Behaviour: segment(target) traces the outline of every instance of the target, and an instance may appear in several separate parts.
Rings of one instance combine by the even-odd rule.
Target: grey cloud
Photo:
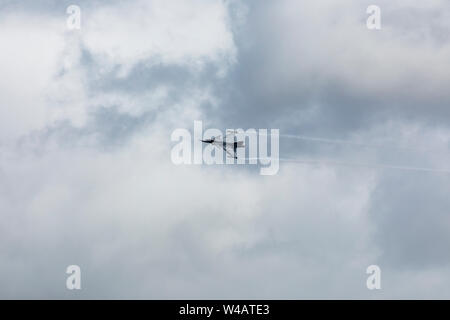
[[[448,213],[449,204],[448,193],[450,188],[448,175],[432,174],[411,174],[409,175],[392,173],[382,176],[373,195],[372,205],[370,211],[371,216],[377,227],[377,241],[383,249],[382,261],[387,265],[392,265],[403,270],[425,268],[431,266],[449,266],[449,245],[448,232],[450,224]]]
[[[202,118],[207,126],[222,128],[281,128],[280,132],[356,141],[368,146],[323,143],[281,138],[281,157],[325,158],[338,161],[433,167],[445,167],[449,154],[448,63],[444,56],[448,49],[448,9],[438,1],[424,7],[381,1],[383,29],[374,33],[364,29],[368,1],[304,3],[296,1],[257,1],[244,3],[228,2],[229,25],[237,51],[235,63],[223,62],[229,67],[226,74],[218,76],[223,63],[204,59],[202,68],[149,58],[133,61],[131,69],[122,76],[119,63],[104,72],[101,59],[80,42],[75,43],[81,51],[80,68],[88,120],[80,126],[62,118],[9,143],[14,147],[0,154],[0,213],[5,222],[1,225],[0,258],[1,298],[14,298],[405,298],[449,296],[447,195],[450,185],[447,175],[386,170],[370,167],[311,165],[282,163],[278,176],[261,178],[253,168],[190,166],[175,167],[170,161],[170,131],[181,126],[191,129],[192,121]],[[53,1],[41,2],[1,2],[8,14],[25,11],[56,16],[66,2]],[[83,274],[83,291],[71,293],[65,289],[65,266],[79,263]],[[365,287],[367,265],[379,264],[383,271],[383,292],[369,292]],[[148,94],[162,86],[168,94],[159,100]],[[80,1],[81,5],[94,9],[103,5],[100,1]],[[57,71],[54,80],[59,82],[66,73]]]
[[[438,70],[449,67],[442,55],[449,47],[449,42],[440,34],[448,34],[448,26],[445,19],[449,11],[441,6],[426,8],[416,8],[383,2],[379,4],[382,8],[383,30],[372,32],[365,29],[366,9],[369,3],[348,3],[340,7],[330,5],[330,10],[321,10],[323,4],[314,4],[283,1],[275,3],[251,3],[247,23],[236,37],[239,47],[239,63],[229,79],[231,86],[217,90],[224,94],[228,107],[223,110],[223,115],[227,121],[232,121],[233,117],[240,117],[249,124],[253,121],[262,123],[310,112],[314,108],[318,109],[310,123],[295,129],[316,130],[319,122],[324,133],[342,134],[351,130],[357,130],[388,119],[412,119],[431,123],[438,122],[447,126],[449,97],[444,88],[450,79]],[[425,39],[419,40],[407,38],[419,35]],[[439,62],[433,61],[433,55],[440,58]],[[289,5],[292,9],[280,10]],[[425,21],[433,21],[430,27]],[[438,63],[445,63],[441,68]]]

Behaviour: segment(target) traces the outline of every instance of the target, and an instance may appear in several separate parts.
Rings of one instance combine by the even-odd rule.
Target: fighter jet
[[[219,148],[223,148],[229,157],[236,159],[237,159],[237,148],[241,148],[245,147],[244,142],[242,141],[235,141],[235,139],[236,131],[232,130],[234,131],[228,131],[226,132],[230,132],[224,137],[225,139],[220,138],[223,136],[212,137],[214,138],[203,140],[199,140],[204,143],[208,143],[214,145],[214,146]],[[225,138],[230,136],[233,136],[232,140],[235,142],[227,142],[227,140],[231,140],[232,139],[227,139]]]

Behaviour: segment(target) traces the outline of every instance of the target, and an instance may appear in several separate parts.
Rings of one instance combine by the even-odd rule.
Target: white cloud
[[[104,92],[92,91],[90,87],[115,75],[125,77],[133,66],[143,62],[147,68],[155,64],[180,65],[194,71],[200,71],[206,63],[212,63],[218,67],[219,75],[223,75],[235,59],[236,52],[231,31],[228,26],[227,7],[223,2],[196,0],[179,2],[154,0],[111,4],[104,6],[82,9],[82,29],[73,31],[66,29],[65,13],[60,16],[6,11],[0,25],[0,35],[6,44],[0,53],[0,67],[2,71],[0,86],[0,115],[1,121],[0,136],[3,143],[10,142],[35,130],[39,131],[52,126],[59,121],[66,120],[75,127],[83,127],[87,122],[88,114],[94,112],[96,107],[107,107],[114,105],[121,111],[136,117],[159,107],[170,108],[167,86],[150,87],[144,93]],[[86,65],[82,59],[84,50],[94,58],[94,64]],[[198,91],[202,89],[193,87],[191,91]],[[116,67],[120,68],[118,74],[114,72]],[[184,97],[190,101],[193,97]]]
[[[86,12],[85,24],[83,28],[83,37],[85,46],[95,57],[97,62],[107,70],[117,66],[121,67],[121,76],[126,76],[129,70],[138,63],[143,62],[149,65],[158,64],[176,64],[200,70],[207,61],[220,64],[224,70],[234,61],[236,51],[231,32],[228,27],[228,17],[226,5],[221,1],[192,0],[183,2],[158,0],[150,1],[143,1],[139,0],[132,3],[124,3],[101,7],[91,12]]]
[[[212,85],[196,80],[204,65],[212,62],[222,77],[237,56],[226,5],[220,1],[197,0],[178,2],[139,1],[82,8],[82,30],[74,32],[65,31],[64,14],[60,17],[7,13],[0,23],[0,37],[10,43],[0,53],[0,90],[1,142],[14,142],[16,138],[65,120],[78,129],[66,145],[64,128],[43,140],[27,141],[17,148],[2,147],[0,154],[0,213],[5,222],[0,227],[0,296],[26,298],[74,298],[64,287],[66,266],[74,263],[82,266],[84,298],[317,298],[422,297],[424,290],[440,297],[448,295],[448,271],[435,265],[446,262],[446,240],[435,246],[433,240],[446,239],[448,225],[445,213],[446,176],[421,176],[372,168],[314,166],[282,163],[278,176],[262,177],[252,171],[233,166],[219,167],[175,166],[170,161],[169,140],[171,128],[191,125],[193,120],[205,117],[200,104],[211,104],[217,110],[240,112],[247,107],[259,108],[251,116],[260,116],[271,123],[300,125],[296,114],[285,112],[278,105],[289,91],[309,90],[320,96],[322,86],[336,81],[366,98],[378,94],[394,93],[394,89],[420,87],[412,78],[427,79],[419,90],[412,90],[411,97],[447,97],[448,43],[436,44],[434,31],[425,32],[429,41],[413,43],[414,29],[404,28],[408,23],[390,24],[388,18],[402,8],[388,3],[383,27],[388,33],[369,34],[365,27],[365,7],[324,2],[304,4],[297,1],[274,2],[257,12],[268,15],[249,28],[240,25],[240,40],[260,72],[250,85],[276,102],[277,117],[266,116],[263,106],[225,105]],[[387,149],[322,146],[320,152],[352,162],[374,162],[443,168],[449,156],[449,132],[446,126],[434,128],[402,119],[353,130],[348,138],[370,145],[380,144]],[[153,112],[154,120],[149,126],[139,127],[125,144],[105,150],[96,138],[102,127],[115,121],[99,116],[90,124],[88,114],[112,106],[117,117],[140,119]],[[157,64],[190,69],[184,87],[155,81],[147,88],[134,91],[122,84],[136,79],[133,67],[142,65],[147,73]],[[381,264],[383,291],[377,296],[365,288],[367,265]],[[303,127],[319,127],[326,115],[319,107],[309,114],[297,110]],[[440,18],[434,26],[438,29],[449,24]],[[420,2],[427,11],[436,7]],[[358,121],[349,112],[347,121]],[[173,91],[180,95],[175,101],[171,99]],[[411,248],[409,239],[421,244]],[[265,46],[251,47],[260,40]],[[262,18],[251,11],[252,18]],[[437,6],[444,2],[432,1]]]
[[[2,74],[0,81],[0,136],[2,142],[33,130],[42,128],[51,121],[49,114],[51,110],[46,101],[46,93],[58,68],[58,62],[64,47],[64,41],[60,27],[52,19],[38,18],[28,15],[8,15],[0,21],[0,37],[4,43],[0,52],[0,67]]]
[[[450,41],[441,40],[439,33],[449,34],[448,18],[450,14],[449,7],[442,1],[435,1],[424,3],[420,1],[395,2],[383,1],[376,3],[381,7],[382,29],[374,31],[366,28],[366,5],[360,1],[348,1],[344,4],[333,1],[303,2],[292,0],[272,2],[254,18],[259,26],[270,17],[270,22],[258,29],[262,54],[265,58],[264,63],[264,74],[266,78],[261,83],[268,92],[275,92],[285,90],[294,86],[293,91],[308,90],[319,87],[338,86],[342,92],[375,100],[379,97],[405,97],[423,102],[440,99],[449,99],[447,87],[450,83],[450,59]]]
[[[127,146],[108,153],[83,148],[68,150],[49,150],[41,156],[30,155],[0,164],[5,173],[1,183],[9,195],[0,197],[0,207],[10,215],[2,237],[2,255],[14,250],[14,258],[2,258],[0,274],[5,277],[16,264],[29,266],[24,270],[11,276],[15,282],[25,278],[30,285],[22,287],[16,294],[23,297],[38,297],[43,287],[51,297],[69,297],[55,272],[65,261],[79,264],[85,274],[90,275],[86,297],[185,297],[233,297],[237,283],[241,289],[240,297],[318,296],[317,282],[329,281],[330,266],[339,263],[353,271],[374,254],[367,250],[368,243],[366,206],[371,185],[369,178],[360,183],[359,176],[343,177],[326,168],[283,167],[284,174],[267,179],[258,174],[229,167],[174,166],[170,161],[168,146],[160,142],[167,136],[163,128],[153,128]],[[352,278],[351,271],[331,285],[335,295],[345,279]],[[262,292],[257,284],[268,271],[271,279]],[[114,280],[102,283],[103,276],[114,272]],[[123,282],[133,283],[133,288],[125,289]],[[21,198],[20,204],[7,200]],[[2,291],[3,296],[12,294],[8,291]],[[46,255],[45,261],[38,258]]]

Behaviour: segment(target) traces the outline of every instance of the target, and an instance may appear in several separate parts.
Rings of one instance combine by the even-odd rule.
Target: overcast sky
[[[450,7],[447,0],[369,1],[299,1],[295,0],[225,1],[202,0],[64,1],[0,0],[0,294],[0,298],[135,298],[139,299],[302,298],[450,298],[450,172],[450,115]],[[193,130],[193,120],[202,120],[205,128],[276,128],[292,137],[280,137],[280,157],[313,162],[282,162],[277,176],[262,176],[250,167],[174,165],[170,158],[172,131],[178,128]],[[67,265],[81,266],[82,290],[66,290],[66,271]],[[366,268],[373,263],[381,268],[381,290],[366,289]],[[68,30],[66,8],[73,3],[81,8],[81,30]],[[366,8],[373,3],[381,8],[381,30],[368,30]],[[293,140],[292,135],[315,138]],[[412,167],[431,169],[427,171],[408,170]]]

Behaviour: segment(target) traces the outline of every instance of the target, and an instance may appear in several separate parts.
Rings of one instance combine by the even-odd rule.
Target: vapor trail
[[[328,165],[341,166],[360,167],[375,168],[388,169],[409,171],[428,172],[439,173],[443,173],[450,174],[450,169],[433,168],[425,167],[419,167],[398,165],[367,163],[348,162],[342,161],[337,161],[325,159],[321,159],[317,160],[313,159],[300,159],[280,158],[279,161],[281,162],[285,162],[300,163],[314,165]],[[246,160],[258,160],[264,159],[273,161],[273,159],[267,158],[247,158]]]
[[[302,135],[284,134],[280,134],[279,136],[284,138],[302,140],[307,141],[324,143],[331,144],[347,145],[354,146],[372,148],[389,148],[400,149],[418,152],[428,152],[433,150],[428,150],[404,146],[387,144],[374,144],[352,141],[348,140],[334,139],[319,137],[315,137]],[[260,135],[264,135],[263,133],[259,133]]]

